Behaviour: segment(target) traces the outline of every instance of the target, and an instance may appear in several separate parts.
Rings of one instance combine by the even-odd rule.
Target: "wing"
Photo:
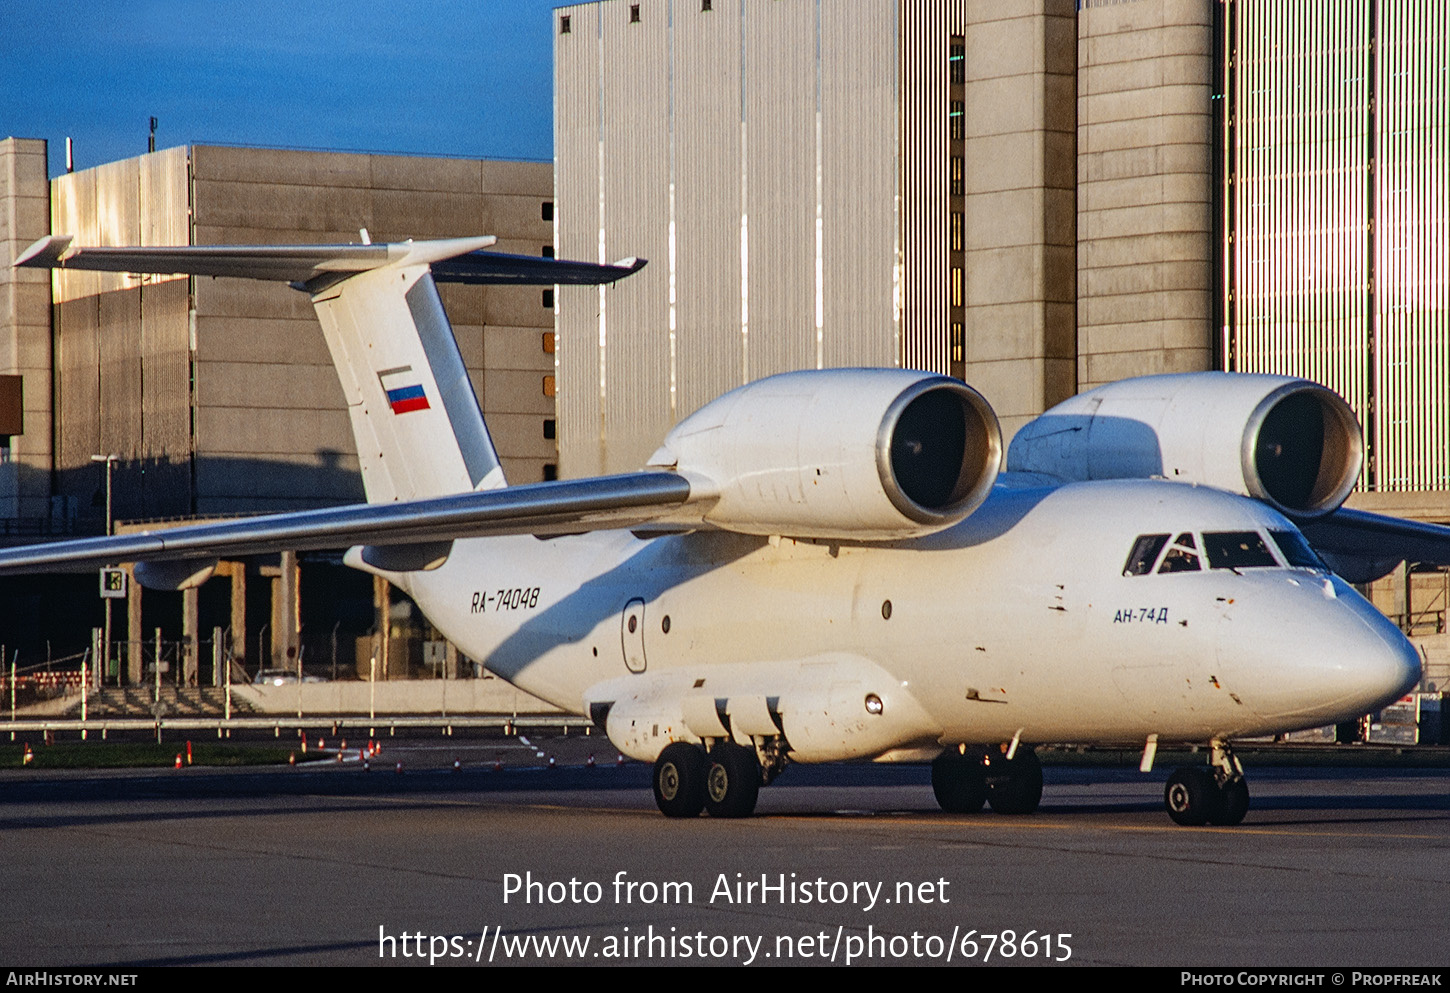
[[[1442,565],[1450,565],[1450,527],[1398,518],[1342,507],[1332,514],[1300,524],[1300,529],[1310,543],[1340,575],[1353,582],[1366,582],[1386,575],[1401,562]]]
[[[446,556],[446,543],[459,538],[512,534],[551,535],[656,524],[678,527],[700,526],[700,516],[713,500],[704,500],[685,477],[667,472],[642,472],[623,475],[517,486],[417,501],[329,508],[104,537],[0,549],[0,571],[20,573],[86,569],[123,562],[202,561],[232,555],[255,555],[287,550],[335,549],[358,545],[380,548],[417,547]],[[442,561],[435,553],[427,559]]]

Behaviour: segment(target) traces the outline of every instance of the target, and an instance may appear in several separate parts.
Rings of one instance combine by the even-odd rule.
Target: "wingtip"
[[[639,257],[628,257],[613,263],[614,267],[629,270],[623,275],[630,275],[640,270],[647,264],[647,260]]]
[[[66,235],[48,235],[38,240],[31,245],[12,263],[12,267],[54,268],[61,263],[69,250],[73,237]]]

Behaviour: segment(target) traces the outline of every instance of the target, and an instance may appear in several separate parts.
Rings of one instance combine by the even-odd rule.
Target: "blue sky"
[[[158,117],[157,148],[206,142],[546,160],[552,157],[552,10],[564,0],[248,0],[238,3],[209,0],[0,0],[0,135],[49,139],[51,175],[64,171],[64,137],[74,137],[77,169],[144,153],[150,116]]]

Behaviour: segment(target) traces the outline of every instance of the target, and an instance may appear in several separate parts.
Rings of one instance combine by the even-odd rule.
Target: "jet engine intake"
[[[960,381],[922,372],[882,369],[832,369],[781,374],[750,383],[705,406],[675,426],[649,464],[709,481],[720,495],[705,520],[727,529],[749,534],[892,541],[936,532],[963,519],[985,500],[998,474],[1002,448],[997,416],[982,396]]]
[[[1284,514],[1311,519],[1334,511],[1346,500],[1358,477],[1363,459],[1363,441],[1357,419],[1347,403],[1333,391],[1307,380],[1258,374],[1196,373],[1142,377],[1099,387],[1064,401],[1021,429],[1013,441],[1007,459],[1009,471],[1042,473],[1070,481],[1157,477],[1212,486],[1262,500]]]

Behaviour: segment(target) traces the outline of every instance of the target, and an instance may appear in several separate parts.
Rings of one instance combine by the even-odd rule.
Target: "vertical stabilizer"
[[[346,398],[368,502],[375,503],[417,499],[504,486],[503,472],[427,263],[391,265],[352,276],[311,295]]]

